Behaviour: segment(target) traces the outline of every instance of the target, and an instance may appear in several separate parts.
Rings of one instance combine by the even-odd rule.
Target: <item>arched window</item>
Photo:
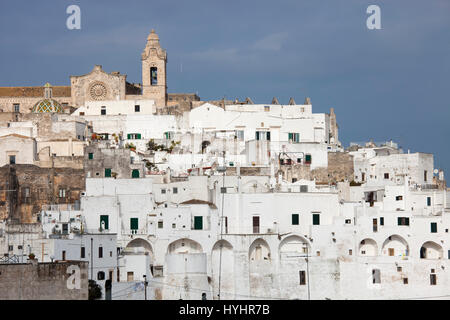
[[[154,86],[152,85],[157,85],[157,67],[151,67],[150,70],[150,75],[151,85]]]
[[[99,271],[97,275],[97,279],[100,280],[104,280],[105,278],[105,273],[103,271]]]

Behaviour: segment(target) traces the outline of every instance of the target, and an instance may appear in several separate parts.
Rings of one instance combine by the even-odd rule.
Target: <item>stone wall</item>
[[[71,261],[52,263],[38,263],[33,261],[33,263],[19,264],[0,264],[0,300],[88,300],[88,262],[78,261]],[[72,268],[79,268],[80,285],[79,289],[69,283],[72,270]]]
[[[42,205],[53,204],[70,204],[80,199],[80,194],[85,188],[84,170],[80,169],[66,168],[43,168],[33,165],[6,165],[0,168],[0,191],[0,210],[0,220],[9,218],[19,223],[33,223],[37,221],[37,215],[41,211]],[[66,190],[64,197],[60,197],[60,189]]]
[[[318,168],[311,171],[309,165],[300,164],[288,165],[281,165],[280,170],[284,179],[291,182],[295,179],[298,180],[304,179],[309,180],[315,179],[317,183],[335,183],[347,180],[350,182],[354,180],[354,175],[353,156],[346,152],[328,152],[328,168]]]

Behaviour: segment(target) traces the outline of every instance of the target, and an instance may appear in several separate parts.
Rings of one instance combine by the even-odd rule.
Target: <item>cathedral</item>
[[[157,113],[164,114],[170,114],[191,110],[193,101],[201,101],[195,93],[167,93],[167,78],[166,74],[167,54],[160,44],[158,36],[153,29],[148,36],[146,44],[141,56],[142,66],[142,84],[128,83],[126,75],[119,72],[108,73],[103,70],[101,65],[96,65],[91,72],[78,76],[70,76],[70,86],[53,86],[47,83],[42,87],[0,87],[0,112],[15,113],[44,113],[48,112],[55,113],[71,113],[79,107],[84,105],[86,101],[137,100],[154,100],[157,107]]]

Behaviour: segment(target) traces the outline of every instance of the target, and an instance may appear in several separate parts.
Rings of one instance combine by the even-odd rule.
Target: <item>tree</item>
[[[101,288],[94,280],[89,280],[88,291],[89,289],[89,300],[97,300],[101,298],[102,297],[102,293]]]

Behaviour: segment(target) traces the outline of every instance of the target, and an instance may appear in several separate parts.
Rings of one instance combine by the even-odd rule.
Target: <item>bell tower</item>
[[[166,71],[167,54],[165,50],[161,48],[158,36],[152,28],[147,40],[146,46],[141,56],[142,64],[142,95],[144,99],[151,99],[155,100],[156,106],[161,107],[166,106],[167,96]]]

